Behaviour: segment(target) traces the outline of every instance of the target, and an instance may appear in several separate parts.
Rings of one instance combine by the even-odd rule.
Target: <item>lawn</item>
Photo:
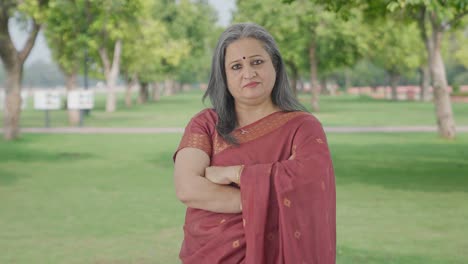
[[[317,114],[326,126],[370,126],[435,125],[434,105],[430,102],[404,102],[382,101],[364,97],[344,95],[336,97],[326,96],[321,96],[321,112]],[[125,108],[123,94],[118,94],[118,110],[114,113],[108,113],[104,112],[105,98],[102,94],[97,94],[95,109],[85,118],[84,125],[91,127],[184,127],[193,114],[210,105],[209,100],[204,105],[201,101],[202,91],[192,91],[172,96],[163,96],[159,102],[142,105],[135,105],[131,108]],[[20,122],[22,127],[43,127],[45,115],[43,111],[32,110],[32,102],[30,98],[29,107],[23,111]],[[453,103],[454,116],[458,125],[468,125],[468,103]],[[63,110],[50,112],[51,122],[51,127],[60,127],[67,126],[67,113]],[[300,95],[300,100],[304,105],[309,106],[310,95]]]
[[[182,236],[184,208],[176,199],[173,190],[171,157],[181,134],[143,135],[25,135],[16,142],[0,141],[0,263],[68,263],[161,263],[165,264],[178,263],[177,256]],[[433,133],[395,134],[328,134],[335,166],[337,181],[338,264],[368,263],[391,264],[399,263],[412,264],[468,263],[468,230],[465,223],[468,215],[468,134],[460,134],[455,142],[440,141]]]

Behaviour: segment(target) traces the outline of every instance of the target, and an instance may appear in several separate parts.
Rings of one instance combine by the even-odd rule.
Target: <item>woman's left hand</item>
[[[241,168],[241,166],[229,166],[225,167],[211,166],[212,167],[207,167],[205,170],[205,177],[212,182],[217,184],[221,184],[225,185],[229,184],[233,182],[238,184],[237,179],[237,175],[239,172]]]

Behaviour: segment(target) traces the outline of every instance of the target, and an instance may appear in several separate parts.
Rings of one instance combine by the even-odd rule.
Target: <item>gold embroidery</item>
[[[317,138],[316,140],[319,144],[323,144],[324,142],[321,138]]]
[[[208,135],[203,134],[189,133],[185,133],[183,137],[180,144],[179,149],[181,149],[185,147],[189,147],[196,148],[200,149],[207,153],[210,157],[212,152],[211,140]]]
[[[296,233],[295,231],[294,235],[298,240],[300,238],[301,234],[300,232],[296,230]]]
[[[220,224],[224,224],[222,223],[226,222],[226,219],[222,219],[220,222]]]
[[[291,205],[291,201],[288,199],[286,198],[285,197],[283,202],[286,207],[290,207]]]
[[[238,141],[241,144],[254,140],[267,134],[272,132],[277,129],[283,125],[287,122],[296,117],[303,115],[308,115],[304,112],[282,112],[260,120],[257,124],[233,131],[232,134]],[[232,146],[224,141],[216,132],[213,147],[215,155]]]
[[[232,245],[233,248],[236,248],[240,246],[240,244],[239,240],[237,240],[233,242]]]

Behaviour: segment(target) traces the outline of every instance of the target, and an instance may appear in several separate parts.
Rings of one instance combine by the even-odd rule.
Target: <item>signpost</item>
[[[52,110],[59,110],[61,107],[61,97],[59,92],[57,91],[38,91],[34,92],[34,108],[38,110],[44,110],[45,112],[45,127],[50,127],[50,118],[49,111]],[[23,98],[23,102],[26,101]]]
[[[68,92],[68,100],[67,98],[68,105],[68,109],[83,110],[88,110],[93,108],[94,106],[94,95],[93,91],[87,90],[77,90],[73,91]],[[83,124],[83,115],[80,115],[80,126],[84,125]]]

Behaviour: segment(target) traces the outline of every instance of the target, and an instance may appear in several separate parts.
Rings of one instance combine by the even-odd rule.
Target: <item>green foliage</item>
[[[416,23],[406,24],[393,20],[384,20],[369,27],[369,31],[371,31],[373,35],[373,40],[370,45],[369,54],[372,61],[393,74],[402,75],[408,75],[416,69],[423,63],[424,53],[424,46],[420,39],[418,29]]]
[[[209,5],[207,1],[200,0],[196,1],[183,0],[175,3],[173,11],[168,14],[166,18],[167,24],[172,38],[178,43],[185,41],[189,48],[185,54],[181,58],[180,63],[177,64],[178,67],[170,67],[176,78],[180,81],[185,83],[200,82],[207,82],[211,66],[211,61],[212,53],[218,37],[222,30],[216,25],[217,17],[216,12],[213,7]]]
[[[88,47],[89,38],[86,33],[87,28],[86,3],[83,1],[53,1],[50,5],[50,9],[45,30],[45,35],[55,61],[65,73],[69,74],[78,72],[84,60],[85,49]]]

